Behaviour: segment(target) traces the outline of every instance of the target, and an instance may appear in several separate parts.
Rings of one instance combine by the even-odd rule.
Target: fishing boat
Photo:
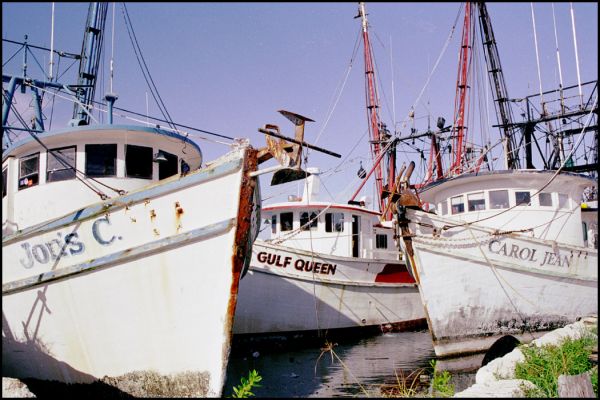
[[[307,168],[307,174],[295,178],[302,179],[303,197],[289,195],[288,201],[263,205],[261,214],[270,232],[270,238],[255,240],[248,274],[240,284],[238,305],[234,325],[234,334],[251,337],[257,334],[297,334],[308,336],[325,331],[349,328],[382,331],[414,329],[425,327],[425,316],[415,279],[408,270],[405,259],[397,251],[392,210],[387,196],[396,183],[395,142],[380,119],[372,50],[369,41],[367,16],[364,3],[360,3],[359,12],[364,48],[368,95],[367,99],[368,123],[373,161],[373,165],[368,172],[361,167],[359,171],[360,185],[347,204],[320,200],[321,180],[319,168]],[[377,204],[375,209],[366,195],[356,200],[362,188],[373,174],[376,179]],[[303,139],[305,122],[314,122],[308,117],[281,112],[294,123],[297,139]],[[279,132],[279,127],[271,123],[260,131],[266,134]],[[295,159],[293,165],[300,165],[301,159],[297,149],[289,155]],[[281,150],[272,154],[287,154],[283,149],[286,144],[281,142]],[[272,184],[279,184],[277,173],[273,177]]]
[[[159,396],[221,396],[224,384],[240,277],[248,261],[260,218],[260,194],[257,182],[257,151],[244,139],[234,140],[225,154],[215,160],[204,162],[201,149],[185,132],[167,127],[113,124],[112,108],[117,96],[109,93],[101,106],[92,103],[108,3],[90,3],[77,85],[68,86],[53,80],[3,74],[7,102],[3,102],[2,207],[2,376],[87,384],[100,380],[124,391],[140,387],[134,395]],[[41,93],[48,97],[54,91],[75,96],[73,118],[65,128],[44,130]],[[32,127],[11,103],[19,88],[33,93],[35,111]],[[107,107],[108,124],[91,124],[92,109]],[[9,127],[10,110],[24,124]],[[19,43],[25,54],[42,47]],[[55,55],[71,54],[53,50]]]
[[[525,122],[513,122],[508,95],[488,13],[484,3],[466,3],[454,122],[449,139],[453,140],[448,170],[442,171],[442,133],[432,135],[429,169],[423,181],[417,184],[406,182],[401,189],[402,197],[397,198],[398,233],[401,237],[401,248],[416,278],[426,312],[435,352],[438,357],[454,357],[485,352],[512,335],[514,345],[520,341],[528,342],[541,332],[561,327],[598,311],[597,206],[597,155],[576,156],[577,152],[597,149],[597,81],[588,84],[587,98],[569,94],[569,89],[583,93],[582,84],[544,93],[545,105],[558,104],[557,110],[544,107],[541,115],[535,115],[532,106],[537,95],[521,99],[528,118]],[[487,66],[494,93],[505,156],[503,168],[489,169],[491,158],[487,147],[475,148],[472,139],[467,140],[466,107],[469,49],[473,46],[470,33],[478,10],[486,47]],[[532,149],[537,140],[535,128],[539,123],[550,129],[548,137],[553,144],[551,155],[534,159]],[[519,149],[515,144],[519,132],[523,133],[524,157],[519,157]],[[594,146],[578,146],[593,133]],[[535,162],[543,163],[543,168],[535,168]],[[569,146],[574,135],[578,142]]]

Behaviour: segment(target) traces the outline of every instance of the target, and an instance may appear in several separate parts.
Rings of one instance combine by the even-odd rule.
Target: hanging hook
[[[357,175],[360,179],[364,179],[366,176],[366,172],[363,167],[362,165],[362,161],[360,161],[360,167],[358,171],[357,170]]]

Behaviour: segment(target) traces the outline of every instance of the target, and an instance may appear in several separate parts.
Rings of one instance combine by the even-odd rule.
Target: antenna
[[[110,70],[110,93],[113,93],[113,88],[114,66],[114,45],[115,23],[115,3],[113,3],[112,25],[111,42],[111,49]]]
[[[552,3],[552,11],[553,17],[554,31],[556,47],[556,51],[558,67],[559,77],[559,90],[560,94],[561,112],[565,113],[564,106],[563,85],[562,72],[560,58],[558,39],[557,32],[557,27],[556,23],[554,7],[554,3]]]
[[[54,22],[55,8],[55,4],[53,1],[52,6],[51,28],[50,58],[49,65],[49,81],[52,81],[53,75],[53,67],[54,61],[53,57],[54,51]]]
[[[575,22],[575,18],[573,6],[573,2],[570,2],[570,7],[572,26],[574,45],[575,56],[578,85],[580,100],[580,107],[583,108],[583,97],[581,84],[580,71],[578,55],[578,51],[576,35]]]

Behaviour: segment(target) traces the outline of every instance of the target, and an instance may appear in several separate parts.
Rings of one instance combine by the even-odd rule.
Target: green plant
[[[419,386],[420,376],[426,371],[422,368],[420,368],[411,372],[408,376],[404,377],[404,372],[400,369],[400,377],[395,369],[394,371],[396,378],[397,385],[392,388],[389,392],[393,393],[393,397],[416,397],[419,393]]]
[[[517,364],[515,370],[515,378],[520,379],[525,379],[535,384],[537,388],[525,391],[526,397],[558,397],[557,381],[559,375],[577,375],[593,369],[589,358],[593,344],[597,344],[597,339],[588,334],[579,340],[566,339],[559,345],[548,345],[540,347],[521,346],[520,350],[524,353],[525,361]],[[594,389],[597,395],[597,373],[592,378]]]
[[[597,364],[591,371],[590,369],[590,374],[592,385],[593,388],[596,395],[598,395],[598,369]]]
[[[260,387],[261,385],[257,383],[263,379],[256,370],[251,370],[248,375],[248,378],[240,377],[241,384],[237,386],[233,387],[233,398],[247,398],[255,395],[251,391],[253,387]]]
[[[445,397],[450,397],[454,395],[454,385],[450,383],[451,379],[451,374],[446,370],[439,372],[435,369],[436,361],[431,359],[430,364],[433,368],[432,391],[434,396]]]

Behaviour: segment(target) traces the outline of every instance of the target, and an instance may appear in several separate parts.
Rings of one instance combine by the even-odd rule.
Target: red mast
[[[454,158],[449,172],[452,174],[460,174],[462,170],[467,127],[465,125],[465,117],[468,111],[465,107],[468,107],[468,76],[470,68],[471,53],[470,49],[472,45],[472,18],[471,3],[465,2],[465,15],[462,36],[462,41],[459,59],[459,64],[455,102],[455,110],[452,134],[454,138],[453,150]]]
[[[385,127],[381,122],[378,114],[379,106],[379,100],[376,87],[374,66],[373,61],[373,55],[369,40],[367,16],[365,9],[365,5],[362,1],[359,5],[359,15],[362,21],[362,30],[364,49],[365,78],[367,113],[369,124],[369,131],[372,155],[374,162],[374,168],[376,183],[376,187],[379,198],[378,200],[380,212],[386,211],[387,196],[383,196],[384,192],[384,173],[381,164],[382,156],[381,158],[382,145],[385,146],[390,135],[385,132]],[[387,150],[390,157],[387,173],[388,174],[387,191],[393,190],[394,179],[395,173],[395,148],[391,148]],[[387,219],[391,219],[392,215],[391,211],[387,211],[383,217]]]
[[[427,171],[425,178],[421,186],[425,185],[435,180],[443,179],[443,169],[442,165],[441,154],[437,140],[435,132],[430,132],[431,136],[431,147],[429,155]],[[434,180],[434,168],[436,173]],[[443,125],[438,128],[443,129]]]

